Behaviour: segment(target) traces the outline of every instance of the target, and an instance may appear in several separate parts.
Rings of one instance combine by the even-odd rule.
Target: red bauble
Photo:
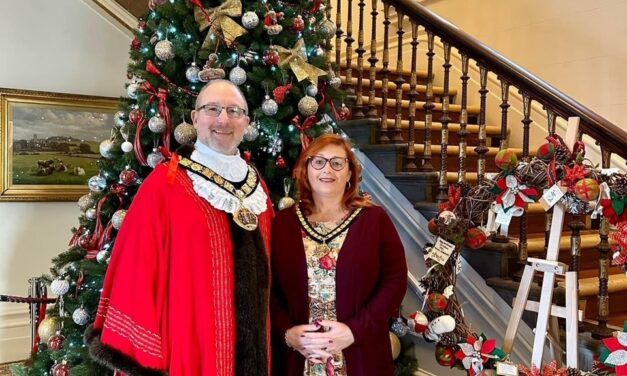
[[[141,120],[142,116],[142,115],[141,111],[135,109],[129,112],[129,119],[133,124],[137,125],[140,120]]]
[[[279,168],[283,169],[287,167],[287,163],[286,162],[282,156],[279,156],[276,161],[276,166]]]
[[[428,229],[432,234],[437,235],[438,235],[439,231],[438,227],[437,218],[432,218],[428,223]]]
[[[141,45],[141,44],[138,38],[136,36],[132,41],[131,46],[132,50],[138,51]]]
[[[89,234],[84,234],[80,236],[78,240],[78,244],[81,248],[86,249],[90,249],[92,248],[91,235]]]
[[[134,170],[129,168],[127,168],[120,173],[119,178],[121,183],[127,185],[135,185],[139,177],[138,173]]]
[[[337,114],[338,120],[342,120],[341,121],[350,119],[351,115],[351,112],[349,108],[343,104],[342,105],[339,110],[338,108]]]
[[[138,27],[136,27],[140,30],[143,30],[145,28],[146,24],[146,22],[144,21],[139,21],[138,23]]]
[[[53,376],[69,376],[70,374],[70,365],[64,361],[61,363],[56,364],[51,368],[50,373]]]
[[[466,232],[465,237],[465,245],[472,249],[478,249],[484,246],[487,241],[487,236],[484,231],[480,229],[475,227],[476,228],[471,228]]]
[[[446,309],[448,305],[448,300],[443,294],[437,293],[430,293],[427,298],[427,305],[431,311],[436,313],[443,314]]]
[[[65,337],[58,332],[57,333],[57,334],[49,338],[48,342],[47,343],[49,349],[55,351],[61,350],[63,348],[64,340],[65,342]]]
[[[263,56],[263,60],[264,64],[269,65],[277,65],[279,62],[279,54],[277,50],[271,47],[270,48],[270,49],[264,52]]]
[[[305,23],[302,17],[302,16],[299,15],[293,19],[292,30],[299,32],[301,32],[303,31],[305,27]]]
[[[447,346],[441,344],[437,344],[435,351],[435,357],[438,363],[443,366],[448,367],[454,367],[457,361],[453,347]]]
[[[250,151],[247,150],[243,152],[243,155],[246,162],[250,162],[250,161],[252,157],[252,155]]]
[[[110,192],[115,194],[118,195],[122,195],[126,194],[127,190],[127,187],[124,185],[116,183],[112,183],[110,187]]]

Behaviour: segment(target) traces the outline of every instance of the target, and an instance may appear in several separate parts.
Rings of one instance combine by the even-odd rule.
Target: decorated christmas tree
[[[126,212],[143,180],[151,171],[181,145],[194,143],[196,136],[190,117],[198,91],[211,79],[226,78],[238,85],[248,100],[251,122],[240,149],[244,158],[253,162],[266,179],[275,199],[284,195],[284,179],[291,175],[291,168],[310,138],[324,132],[336,132],[335,120],[348,117],[344,106],[335,111],[341,97],[340,81],[326,55],[331,48],[329,40],[336,33],[336,26],[328,17],[330,9],[320,0],[312,1],[194,0],[151,0],[151,12],[138,24],[130,51],[128,97],[121,99],[120,111],[116,114],[110,138],[100,143],[99,175],[89,178],[89,193],[80,198],[78,204],[82,212],[79,227],[74,229],[69,249],[54,259],[49,290],[60,298],[39,325],[39,340],[28,366],[13,367],[13,373],[20,375],[104,375],[112,373],[91,361],[83,339],[84,331],[94,320],[104,277],[117,232],[122,225]]]

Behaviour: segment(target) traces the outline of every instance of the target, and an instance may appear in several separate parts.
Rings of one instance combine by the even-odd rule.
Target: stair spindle
[[[338,70],[341,65],[341,38],[343,34],[342,27],[342,19],[341,8],[342,0],[336,0],[336,29],[335,52],[336,54],[335,59],[335,63]]]
[[[382,108],[381,121],[378,138],[379,142],[384,144],[391,142],[388,136],[387,113],[388,86],[389,80],[389,27],[390,23],[389,10],[390,6],[388,3],[384,3],[384,32],[382,70],[381,69],[382,81]]]
[[[460,129],[458,134],[459,138],[459,161],[458,182],[464,182],[466,174],[466,160],[467,144],[466,137],[468,136],[467,125],[468,118],[467,109],[468,83],[469,77],[468,73],[469,61],[468,54],[461,52],[461,63],[462,75],[460,78],[462,83],[461,102]]]
[[[378,115],[375,103],[376,92],[375,88],[376,80],[376,65],[379,59],[377,57],[377,41],[376,37],[377,23],[377,17],[378,13],[377,8],[377,0],[372,0],[372,9],[371,13],[372,19],[370,51],[370,56],[367,61],[370,63],[369,76],[369,85],[370,83],[369,91],[368,108],[367,117],[374,118]]]
[[[443,93],[442,100],[442,115],[440,119],[441,125],[441,162],[439,184],[439,193],[436,199],[440,202],[447,201],[448,197],[447,171],[448,169],[448,155],[447,151],[448,139],[448,126],[451,119],[449,115],[449,105],[450,101],[449,92],[450,70],[451,66],[450,61],[451,47],[450,43],[443,41],[444,62],[443,66],[444,70]]]
[[[365,117],[363,110],[364,109],[363,100],[363,70],[364,60],[363,56],[366,51],[364,47],[364,14],[365,0],[359,0],[358,4],[359,10],[358,40],[358,46],[355,51],[357,54],[357,76],[356,99],[352,118],[357,119],[361,119]]]
[[[344,85],[346,93],[349,95],[355,94],[352,82],[352,59],[353,53],[352,44],[355,40],[352,36],[352,0],[347,0],[347,12],[346,35],[345,39],[346,49],[346,67]]]
[[[547,115],[548,133],[550,135],[554,135],[555,133],[556,119],[556,112],[550,108],[546,108]]]
[[[433,56],[435,55],[434,50],[434,35],[432,31],[427,31],[427,36],[428,50],[427,55],[428,59],[427,74],[426,103],[423,106],[425,113],[425,134],[424,141],[423,162],[421,168],[422,171],[430,172],[434,169],[431,162],[432,155],[431,150],[432,142],[431,129],[432,125],[433,109],[435,106],[433,102]]]
[[[409,114],[408,119],[409,123],[408,140],[408,145],[405,160],[404,171],[417,171],[418,167],[415,162],[415,125],[416,99],[418,94],[416,90],[417,80],[417,76],[416,72],[417,68],[417,48],[419,43],[418,40],[418,24],[414,22],[411,23],[412,37],[411,45],[412,47],[412,57],[410,83],[410,90],[408,95],[409,101]]]
[[[501,85],[501,99],[502,101],[500,105],[502,115],[501,116],[501,129],[500,140],[499,144],[501,150],[507,148],[508,143],[507,139],[508,127],[508,110],[510,106],[508,102],[509,90],[509,84],[504,78],[500,77],[499,78]]]
[[[524,162],[529,162],[529,128],[532,121],[530,117],[531,105],[531,97],[525,93],[522,93],[523,99],[523,120],[521,121],[523,124],[523,147],[522,158]],[[519,243],[519,261],[526,264],[528,255],[527,249],[528,243],[527,244],[528,234],[528,215],[526,211],[521,215],[519,223],[520,224]]]
[[[397,57],[396,71],[397,73],[394,83],[396,84],[396,99],[394,128],[391,134],[393,142],[398,143],[403,142],[401,131],[402,113],[402,105],[403,89],[402,87],[405,82],[403,75],[403,60],[402,56],[403,48],[402,49],[404,31],[403,26],[404,15],[401,11],[397,9],[397,34],[398,38]]]
[[[478,123],[479,128],[478,141],[479,145],[474,149],[478,155],[477,169],[478,179],[478,185],[482,184],[484,180],[486,164],[485,155],[489,149],[486,147],[486,115],[487,95],[489,91],[487,88],[487,76],[488,72],[487,68],[482,65],[479,65],[480,71],[480,87],[479,91],[480,97],[480,111]]]

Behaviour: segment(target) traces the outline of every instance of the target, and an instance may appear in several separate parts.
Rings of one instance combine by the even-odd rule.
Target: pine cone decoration
[[[571,154],[567,147],[563,145],[560,145],[555,147],[555,159],[558,165],[569,165],[571,161]]]
[[[567,376],[580,376],[581,374],[581,372],[577,369],[572,368],[568,368],[567,372]]]
[[[450,332],[448,333],[442,334],[438,343],[444,346],[453,346],[457,345],[457,337],[454,333]]]

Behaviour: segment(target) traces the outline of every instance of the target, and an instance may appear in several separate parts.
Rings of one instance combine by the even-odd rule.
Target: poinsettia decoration
[[[445,211],[453,211],[459,202],[461,198],[462,188],[458,186],[451,184],[448,188],[448,201],[439,204],[439,208],[440,212]]]
[[[529,203],[535,202],[539,195],[538,191],[535,188],[529,187],[521,183],[519,178],[513,175],[508,175],[496,181],[493,192],[499,195],[496,199],[497,209],[497,213],[500,211],[511,213],[512,216],[521,216]]]
[[[606,217],[611,224],[615,224],[621,221],[627,221],[627,211],[624,209],[627,204],[627,196],[622,197],[613,192],[610,192],[610,198],[603,198],[600,200],[600,204],[602,207],[602,212],[604,217]]]
[[[500,349],[496,348],[496,339],[488,339],[483,333],[478,337],[471,335],[467,337],[466,342],[457,343],[460,349],[455,354],[467,371],[470,376],[481,375],[485,375],[484,370],[484,366],[491,361],[502,360],[506,358],[506,354]]]
[[[623,331],[619,332],[617,336],[603,339],[603,343],[606,348],[602,351],[600,359],[602,363],[608,366],[615,367],[616,376],[627,376],[627,322],[625,322]]]
[[[575,164],[572,168],[566,167],[565,170],[565,175],[561,182],[562,185],[569,188],[570,192],[574,189],[574,185],[580,180],[586,178],[588,171],[586,166],[579,164]]]

